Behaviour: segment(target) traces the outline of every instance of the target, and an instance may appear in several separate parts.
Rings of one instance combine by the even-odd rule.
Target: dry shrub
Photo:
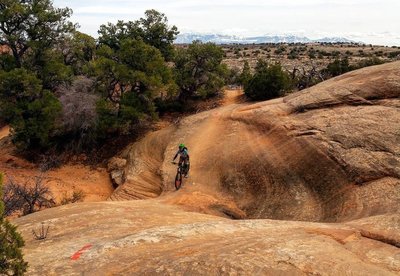
[[[62,106],[62,118],[60,123],[63,136],[69,136],[78,144],[77,147],[81,147],[85,144],[90,143],[92,138],[93,130],[97,121],[97,116],[96,105],[99,99],[99,95],[95,94],[94,89],[94,82],[93,80],[83,76],[78,76],[70,86],[60,86],[56,91]]]
[[[75,190],[77,191],[73,191],[72,195],[70,197],[66,194],[68,193],[64,193],[64,197],[62,199],[60,203],[61,205],[65,205],[78,202],[82,202],[85,197],[86,197],[85,193],[81,190]]]
[[[27,215],[43,209],[44,208],[50,208],[55,206],[55,202],[52,194],[49,188],[43,183],[44,177],[43,176],[39,176],[27,179],[24,183],[18,183],[10,176],[8,182],[4,187],[3,199],[5,206],[5,216],[16,214]]]

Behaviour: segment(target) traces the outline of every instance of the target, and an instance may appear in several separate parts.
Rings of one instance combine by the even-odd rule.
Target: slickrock
[[[236,275],[304,275],[308,274],[325,275],[398,275],[400,271],[400,249],[387,243],[367,237],[355,226],[336,224],[264,220],[245,220],[235,221],[213,216],[181,211],[177,207],[161,204],[153,199],[145,201],[131,201],[75,204],[47,210],[36,214],[18,219],[18,224],[26,240],[25,257],[30,264],[29,275]],[[34,240],[31,229],[39,230],[42,222],[45,227],[50,226],[47,239],[40,241]]]
[[[25,255],[30,264],[30,275],[297,275],[400,275],[400,61],[352,72],[280,99],[252,104],[236,100],[237,94],[228,94],[224,106],[185,118],[175,125],[150,134],[126,149],[121,157],[127,161],[124,170],[125,182],[119,186],[107,202],[70,205],[48,210],[15,220],[27,241]],[[182,141],[189,148],[191,163],[190,177],[184,180],[183,187],[176,192],[173,183],[177,167],[170,163]],[[49,237],[42,241],[35,241],[30,231],[41,224],[50,225]]]
[[[352,72],[283,98],[254,104],[230,101],[223,107],[185,118],[177,125],[151,134],[129,148],[124,157],[128,159],[128,181],[115,191],[111,198],[115,200],[156,197],[162,194],[161,199],[169,203],[184,205],[187,209],[225,216],[229,213],[238,214],[241,210],[246,218],[267,218],[293,220],[339,222],[400,210],[400,112],[399,108],[400,92],[400,61]],[[171,194],[176,168],[170,163],[176,151],[178,144],[183,142],[188,146],[191,157],[191,167],[190,178],[185,182],[183,191]],[[197,193],[208,196],[209,206],[200,199],[196,205],[189,196]]]

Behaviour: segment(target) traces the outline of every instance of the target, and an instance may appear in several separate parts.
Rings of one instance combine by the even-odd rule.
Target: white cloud
[[[122,15],[129,14],[132,12],[131,11],[125,8],[121,7],[117,7],[99,6],[88,6],[84,7],[76,8],[75,13],[79,15],[79,14],[104,15]]]
[[[269,33],[296,33],[311,37],[322,36],[350,36],[371,43],[395,44],[400,46],[400,20],[398,14],[400,7],[400,0],[310,0],[210,0],[117,0],[100,0],[78,1],[54,0],[57,6],[70,6],[74,11],[73,20],[78,22],[82,27],[82,31],[95,35],[99,25],[109,22],[114,22],[119,19],[126,20],[135,20],[142,16],[145,10],[154,8],[166,14],[171,24],[177,25],[181,31],[215,32],[242,35],[259,35]]]

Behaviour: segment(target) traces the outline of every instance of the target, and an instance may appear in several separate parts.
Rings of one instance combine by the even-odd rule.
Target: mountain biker
[[[179,155],[180,157],[178,165],[180,165],[183,163],[184,166],[183,167],[185,171],[185,178],[187,178],[189,173],[190,165],[189,155],[187,147],[183,144],[181,144],[180,143],[179,148],[173,160],[173,163],[178,156]]]

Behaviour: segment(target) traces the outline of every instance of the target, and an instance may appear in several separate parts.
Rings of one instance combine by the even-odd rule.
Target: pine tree
[[[16,227],[9,223],[4,217],[4,204],[2,200],[2,181],[3,177],[0,173],[0,236],[0,275],[22,275],[26,272],[28,264],[24,261],[21,249],[24,245],[24,242],[20,234],[16,231]]]

